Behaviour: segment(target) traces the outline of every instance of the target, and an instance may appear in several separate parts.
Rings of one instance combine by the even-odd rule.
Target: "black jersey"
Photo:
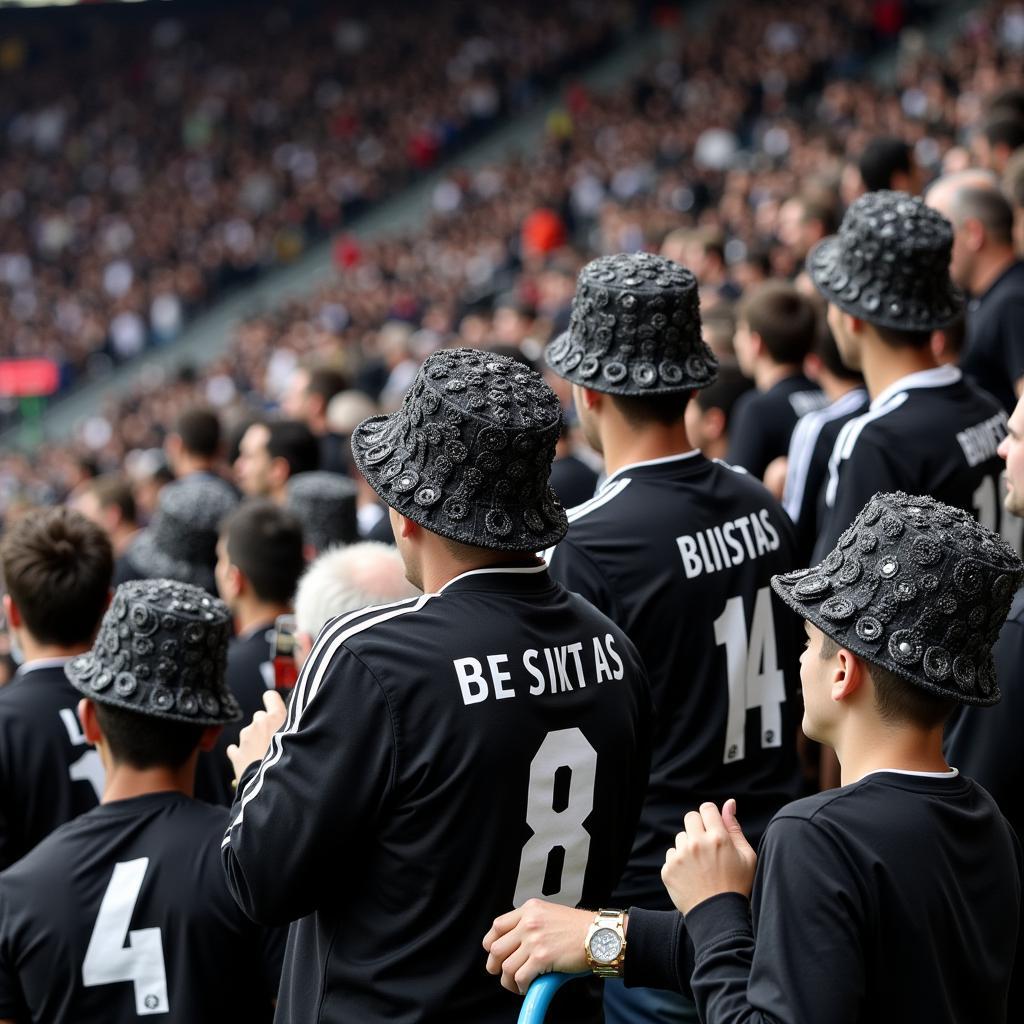
[[[53,1024],[127,1024],[147,1016],[177,1024],[270,1022],[283,951],[284,933],[252,924],[232,900],[217,855],[228,812],[173,792],[161,792],[101,805],[59,829],[19,863],[0,875],[0,1018]]]
[[[229,689],[238,701],[243,716],[239,722],[226,725],[212,751],[200,753],[197,764],[195,794],[197,798],[208,802],[229,806],[234,798],[234,790],[231,783],[235,774],[226,753],[227,747],[237,742],[241,729],[250,723],[255,712],[263,709],[263,693],[274,686],[273,666],[270,660],[270,630],[273,625],[265,623],[232,640],[229,644],[225,680]]]
[[[521,1004],[486,974],[478,943],[495,916],[533,896],[590,907],[606,904],[628,854],[648,775],[650,697],[646,675],[635,649],[621,630],[586,602],[557,585],[542,566],[467,571],[434,594],[351,613],[324,627],[296,685],[286,721],[260,765],[249,768],[241,782],[222,852],[234,896],[254,919],[270,923],[292,921],[277,1019],[287,1024],[458,1021],[513,1024]]]
[[[57,827],[97,805],[103,791],[104,773],[98,752],[86,742],[75,711],[81,696],[64,677],[64,659],[48,659],[23,666],[8,685],[0,690],[0,869],[17,861]]]
[[[593,495],[597,485],[598,473],[574,453],[555,460],[552,466],[550,481],[551,486],[565,507],[571,507],[590,499]]]
[[[817,386],[801,373],[784,378],[764,392],[751,390],[737,398],[730,422],[728,462],[745,469],[759,480],[763,478],[765,471],[772,460],[787,453],[793,429],[800,418],[808,413],[821,408],[827,403],[827,398]]]
[[[850,785],[801,800],[783,810],[770,825],[761,844],[751,902],[737,893],[724,893],[700,903],[685,916],[641,911],[630,913],[626,984],[693,990],[704,1024],[797,1024],[1005,1024],[1006,1001],[1020,914],[1021,852],[1013,834],[988,792],[962,776],[880,771]]]
[[[829,459],[839,434],[847,422],[867,411],[869,401],[867,393],[863,388],[854,388],[823,408],[809,413],[800,419],[793,431],[789,448],[786,481],[782,504],[795,526],[799,563],[802,568],[809,563],[824,515],[825,486],[828,476]]]
[[[1002,499],[1002,462],[995,452],[1006,431],[1007,415],[994,398],[964,380],[959,369],[945,366],[918,372],[898,380],[872,400],[868,412],[848,422],[840,433],[830,458],[826,495],[827,515],[815,549],[814,560],[821,560],[875,492],[899,491],[931,497],[971,513],[986,527],[1002,533],[1018,552],[1020,527],[1004,510]]]
[[[737,797],[744,826],[757,837],[778,808],[797,795],[798,772],[795,743],[800,715],[798,689],[799,623],[778,604],[769,587],[770,576],[795,564],[791,526],[778,504],[753,477],[695,452],[626,466],[610,476],[593,501],[570,511],[568,537],[549,554],[552,574],[596,605],[623,628],[637,646],[649,672],[656,711],[650,784],[635,845],[615,898],[653,907],[671,906],[658,872],[684,814],[704,801]]]
[[[960,366],[979,386],[997,398],[1009,415],[1016,404],[1015,384],[1024,376],[1024,261],[1013,262],[990,286],[985,293],[968,303],[965,344]]]

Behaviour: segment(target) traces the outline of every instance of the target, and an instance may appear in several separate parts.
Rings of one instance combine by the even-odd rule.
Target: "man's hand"
[[[485,970],[494,975],[501,973],[501,985],[513,993],[525,994],[531,982],[539,975],[554,971],[575,972],[585,971],[588,967],[584,949],[585,936],[594,917],[593,911],[576,909],[531,898],[519,908],[497,918],[483,940],[483,948],[489,953]]]
[[[685,915],[698,904],[719,893],[734,892],[750,897],[756,865],[756,854],[745,838],[736,816],[736,801],[730,798],[723,806],[721,815],[714,803],[702,803],[699,811],[685,814],[684,831],[677,834],[675,848],[668,850],[661,874],[662,880],[676,908]]]
[[[238,744],[228,745],[226,752],[234,768],[236,781],[240,779],[249,765],[262,759],[269,747],[272,736],[285,721],[287,709],[280,695],[275,690],[267,690],[263,695],[264,710],[256,711],[250,724],[241,730]]]

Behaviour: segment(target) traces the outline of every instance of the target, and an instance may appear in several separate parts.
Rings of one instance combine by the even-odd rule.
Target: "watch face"
[[[604,927],[596,930],[593,934],[590,941],[590,952],[592,957],[596,962],[606,964],[612,963],[618,956],[622,948],[622,940],[616,931],[610,928]]]

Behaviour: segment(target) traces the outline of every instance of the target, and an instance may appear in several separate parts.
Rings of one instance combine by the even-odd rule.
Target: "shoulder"
[[[626,493],[633,484],[633,479],[628,474],[605,483],[592,498],[567,510],[567,517],[569,524],[569,537],[581,531],[583,522],[594,523],[616,518],[617,510],[634,495],[636,488],[627,497]]]

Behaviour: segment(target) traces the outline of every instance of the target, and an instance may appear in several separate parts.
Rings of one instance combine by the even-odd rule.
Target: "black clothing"
[[[693,993],[705,1024],[764,1022],[850,1024],[1003,1024],[1020,909],[1022,852],[990,795],[966,777],[939,778],[886,771],[791,804],[773,819],[761,844],[751,903],[735,892],[715,896],[694,907],[687,916],[630,910],[625,984],[662,987]]]
[[[777,457],[787,454],[792,433],[799,419],[804,415],[821,408],[827,403],[827,398],[814,383],[802,374],[794,374],[779,381],[766,391],[751,390],[737,398],[730,421],[728,462],[742,467],[758,479],[762,479],[769,464]]]
[[[240,705],[243,716],[239,722],[226,724],[213,750],[200,753],[197,763],[195,793],[196,799],[229,807],[235,797],[231,784],[235,774],[226,753],[228,745],[237,743],[241,729],[248,725],[256,711],[263,709],[263,693],[274,686],[273,666],[270,657],[270,634],[274,623],[260,625],[229,642],[225,683]]]
[[[513,1024],[521,1004],[485,973],[478,943],[495,916],[535,895],[570,905],[605,905],[625,861],[647,780],[650,702],[647,678],[635,649],[622,631],[584,601],[564,590],[539,566],[464,572],[436,593],[352,613],[326,625],[305,665],[282,726],[262,763],[245,772],[222,847],[231,892],[250,916],[268,923],[292,921],[277,1019],[286,1024],[353,1022],[400,1024],[449,1020]]]
[[[592,501],[570,511],[570,534],[550,553],[551,574],[603,610],[636,643],[649,673],[656,712],[650,784],[631,857],[615,898],[654,908],[672,906],[658,876],[664,854],[679,829],[682,814],[706,800],[738,799],[745,824],[757,838],[775,812],[799,793],[795,741],[801,712],[797,668],[800,624],[770,593],[769,578],[794,566],[794,553],[790,522],[762,485],[746,474],[695,452],[629,465],[612,474]]]
[[[782,502],[784,509],[794,522],[798,552],[798,564],[802,567],[809,564],[824,514],[824,487],[827,480],[829,459],[840,431],[849,420],[867,411],[869,402],[867,391],[856,387],[822,409],[808,413],[798,421],[790,441],[785,489]]]
[[[1024,374],[1024,261],[1013,262],[992,284],[984,294],[970,301],[967,310],[965,343],[960,363],[964,372],[982,388],[998,399],[1007,413],[1011,413],[1016,403],[1015,384]]]
[[[63,658],[60,663],[42,664],[38,668],[23,667],[8,685],[0,689],[0,869],[14,863],[59,826],[96,806],[102,793],[104,773],[98,752],[84,740],[75,709],[81,698],[64,675]]]
[[[128,1024],[147,1014],[179,1024],[223,1024],[227,1021],[270,1022],[281,962],[284,932],[254,926],[231,900],[216,853],[228,813],[174,792],[161,792],[101,805],[55,832],[17,865],[0,874],[0,1018],[56,1024]]]
[[[585,462],[573,453],[553,461],[551,472],[551,486],[565,508],[569,508],[582,503],[593,497],[599,475]]]
[[[812,559],[818,563],[830,550],[874,493],[902,491],[912,495],[926,495],[974,514],[982,525],[999,532],[1003,511],[999,497],[1002,462],[995,452],[1006,431],[1006,414],[992,397],[962,379],[959,369],[947,366],[915,372],[894,383],[872,400],[868,413],[849,421],[840,433],[829,461],[829,477],[826,487],[826,516]]]

